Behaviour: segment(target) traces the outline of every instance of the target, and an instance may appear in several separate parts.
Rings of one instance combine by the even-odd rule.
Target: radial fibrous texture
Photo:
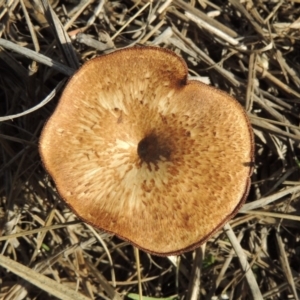
[[[203,242],[237,212],[248,193],[253,157],[253,147],[252,132],[246,115],[239,103],[227,94],[199,82],[187,80],[187,68],[183,60],[172,52],[157,48],[147,47],[122,50],[96,58],[85,64],[72,78],[65,89],[54,113],[43,129],[40,144],[40,151],[44,165],[56,183],[59,193],[79,217],[98,228],[111,232],[145,250],[160,255],[177,254],[194,248]]]

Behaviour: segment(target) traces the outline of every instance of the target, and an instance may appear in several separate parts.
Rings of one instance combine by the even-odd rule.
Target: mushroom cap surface
[[[96,227],[115,234],[148,252],[160,255],[178,254],[195,248],[205,241],[229,219],[235,215],[248,194],[253,158],[253,133],[247,117],[241,105],[226,93],[199,82],[187,80],[187,67],[184,61],[173,52],[160,48],[146,47],[125,49],[90,60],[82,66],[67,84],[55,111],[43,129],[40,141],[40,153],[45,167],[53,179],[61,196],[81,219]]]

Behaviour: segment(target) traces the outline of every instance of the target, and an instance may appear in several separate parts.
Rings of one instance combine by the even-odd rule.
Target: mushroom
[[[67,84],[55,111],[43,129],[40,141],[40,152],[44,166],[55,182],[58,192],[79,218],[92,225],[130,242],[139,248],[157,255],[179,254],[195,248],[205,241],[218,229],[238,212],[249,191],[253,157],[253,135],[249,121],[241,105],[226,93],[198,81],[187,81],[188,70],[184,60],[169,50],[152,47],[124,49],[92,59],[83,65]]]

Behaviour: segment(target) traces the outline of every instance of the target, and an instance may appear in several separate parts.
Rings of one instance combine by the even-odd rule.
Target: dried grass
[[[143,296],[173,299],[240,299],[298,299],[300,276],[299,196],[300,140],[299,116],[300,100],[300,6],[299,1],[276,0],[272,1],[204,0],[126,1],[60,0],[19,0],[15,1],[0,1],[0,100],[0,216],[1,220],[0,255],[0,299],[120,299],[127,295],[132,299]],[[205,247],[178,257],[163,258],[135,252],[130,245],[100,232],[77,220],[57,195],[55,188],[42,166],[37,150],[38,140],[41,128],[56,106],[61,91],[68,77],[85,61],[97,55],[136,45],[151,45],[169,48],[183,56],[188,63],[190,74],[195,77],[209,77],[210,83],[234,95],[245,108],[254,127],[256,147],[256,163],[250,195],[240,214],[209,240]]]

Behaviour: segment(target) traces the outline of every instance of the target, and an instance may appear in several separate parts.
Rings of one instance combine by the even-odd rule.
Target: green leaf
[[[149,297],[143,296],[143,300],[175,300],[179,299],[175,296],[165,298],[161,298]],[[129,299],[138,300],[139,300],[139,295],[134,293],[130,293],[126,295]]]

